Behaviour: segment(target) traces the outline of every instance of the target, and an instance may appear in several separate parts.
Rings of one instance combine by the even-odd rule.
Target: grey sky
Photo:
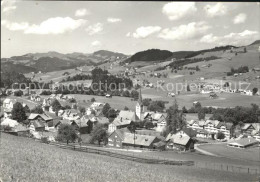
[[[94,51],[102,49],[131,54],[140,51],[152,48],[166,49],[171,51],[190,50],[196,50],[218,46],[227,44],[240,45],[248,44],[259,38],[259,4],[255,3],[232,3],[198,2],[194,3],[190,2],[178,2],[174,3],[168,2],[98,2],[40,1],[3,1],[1,8],[1,49],[2,57],[7,57],[29,53],[38,52],[57,51],[63,53],[79,52],[90,53]]]

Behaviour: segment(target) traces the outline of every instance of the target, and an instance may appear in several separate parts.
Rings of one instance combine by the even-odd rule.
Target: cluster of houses
[[[200,93],[205,94],[210,94],[211,99],[212,98],[216,98],[217,97],[216,93],[224,93],[222,92],[229,93],[241,93],[239,94],[244,95],[253,96],[253,94],[252,90],[244,89],[233,89],[230,87],[223,87],[218,84],[214,84],[206,83],[208,84],[203,84],[202,87],[203,87],[200,92]],[[260,95],[259,91],[258,93],[257,91],[256,95]]]
[[[66,124],[73,125],[80,134],[90,133],[97,124],[107,124],[108,139],[107,144],[108,147],[124,148],[140,147],[139,148],[155,149],[182,150],[182,151],[193,150],[195,142],[200,139],[217,139],[217,135],[221,132],[228,141],[232,138],[243,138],[243,136],[247,136],[247,138],[251,138],[250,141],[260,140],[260,123],[247,123],[240,127],[235,126],[231,123],[221,122],[217,120],[211,120],[209,115],[206,115],[205,120],[198,120],[198,114],[186,114],[186,126],[184,127],[176,133],[170,133],[163,138],[162,134],[165,130],[167,125],[167,114],[158,112],[148,112],[142,102],[142,95],[140,89],[139,98],[136,104],[135,111],[127,110],[121,110],[115,119],[112,121],[102,115],[102,110],[105,104],[100,102],[93,102],[87,107],[85,113],[80,113],[79,110],[72,108],[68,109],[64,107],[57,112],[54,112],[51,104],[54,99],[61,101],[66,101],[75,98],[71,96],[59,94],[53,94],[42,100],[42,107],[46,112],[42,114],[32,113],[28,113],[28,125],[23,125],[14,120],[11,119],[11,111],[14,105],[17,101],[14,99],[7,98],[3,101],[4,115],[0,126],[7,126],[18,135],[27,135],[31,134],[35,135],[45,131],[57,131],[61,124]],[[148,122],[153,124],[149,129],[140,128],[136,128],[135,122]],[[235,147],[239,147],[237,139],[233,144]],[[37,102],[38,96],[31,96],[31,99],[35,99]],[[25,103],[22,107],[26,107]]]

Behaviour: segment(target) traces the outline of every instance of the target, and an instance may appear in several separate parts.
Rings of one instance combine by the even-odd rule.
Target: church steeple
[[[144,105],[142,103],[142,98],[141,87],[139,91],[139,95],[138,102],[140,106]]]
[[[144,109],[143,110],[142,96],[141,91],[141,87],[139,91],[139,96],[138,101],[136,105],[136,114],[139,119],[141,119],[142,114]]]

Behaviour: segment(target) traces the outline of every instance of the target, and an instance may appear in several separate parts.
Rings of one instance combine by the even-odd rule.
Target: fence
[[[250,167],[241,166],[233,165],[229,165],[218,163],[213,163],[201,162],[197,162],[197,161],[193,163],[195,167],[204,168],[216,170],[226,171],[228,172],[241,173],[256,174],[260,174],[260,173],[259,169]]]

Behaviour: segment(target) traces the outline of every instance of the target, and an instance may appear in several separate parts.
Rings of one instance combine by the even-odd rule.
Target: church
[[[145,113],[147,109],[146,110],[146,106],[143,105],[142,100],[142,95],[141,90],[140,88],[139,95],[138,102],[137,102],[135,111],[136,113],[137,118],[142,121],[144,118],[144,113]]]

